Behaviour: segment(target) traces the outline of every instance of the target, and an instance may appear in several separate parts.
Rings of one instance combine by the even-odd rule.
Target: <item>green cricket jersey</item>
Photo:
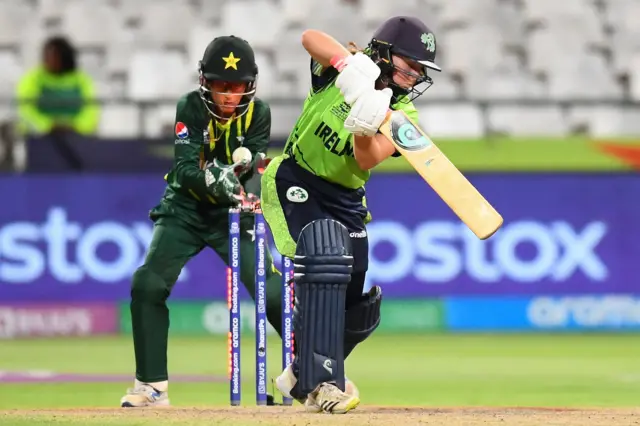
[[[328,181],[353,189],[362,188],[370,176],[370,171],[361,170],[355,159],[353,145],[354,136],[348,131],[344,129],[344,122],[348,115],[351,107],[346,103],[339,89],[334,85],[338,72],[333,68],[324,69],[321,65],[312,60],[311,66],[312,72],[312,88],[304,103],[302,112],[288,138],[285,148],[285,154],[291,157],[303,168]],[[391,109],[404,110],[411,119],[418,121],[418,113],[413,103],[401,103],[394,104]]]
[[[204,165],[216,159],[224,164],[232,164],[232,154],[240,145],[248,148],[254,156],[258,153],[266,153],[270,137],[271,115],[269,104],[255,97],[244,116],[233,118],[222,124],[218,122],[210,115],[197,91],[192,91],[183,96],[177,103],[176,116],[173,166],[165,178],[167,186],[160,204],[154,211],[161,213],[168,211],[177,212],[186,220],[192,223],[200,223],[204,217],[227,212],[228,205],[223,205],[209,195],[205,181]],[[242,184],[252,176],[246,174],[242,180]]]

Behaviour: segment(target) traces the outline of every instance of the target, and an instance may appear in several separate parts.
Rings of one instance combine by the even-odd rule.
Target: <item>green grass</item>
[[[562,138],[524,138],[499,137],[484,139],[444,139],[434,138],[434,142],[459,169],[466,172],[483,171],[487,172],[508,171],[597,171],[604,172],[617,170],[622,171],[631,169],[622,160],[602,152],[595,146],[598,142],[582,137],[575,136]],[[374,169],[376,173],[413,173],[413,169],[403,157],[389,158]],[[153,151],[156,155],[168,158],[173,158],[173,144],[154,148]],[[633,146],[640,146],[637,139],[629,139],[617,138],[615,143],[627,143]],[[272,158],[281,154],[283,147],[268,150],[268,156]]]
[[[363,404],[441,406],[589,406],[614,407],[637,406],[640,381],[640,339],[635,335],[406,335],[377,335],[356,350],[347,363],[348,376],[360,387]],[[3,341],[0,352],[0,370],[52,370],[58,372],[91,373],[133,373],[134,365],[130,337]],[[115,407],[130,382],[118,383],[36,384],[0,384],[0,409],[82,407]],[[226,374],[226,340],[222,336],[191,338],[172,338],[170,342],[169,367],[172,374]],[[228,404],[229,383],[175,383],[170,387],[172,404],[176,406],[223,406]],[[249,338],[243,341],[243,402],[249,406],[254,402],[253,340]],[[269,374],[272,378],[279,373],[280,354],[278,342],[272,339],[268,350]]]
[[[616,158],[605,154],[596,149],[592,140],[576,137],[570,138],[521,138],[517,139],[505,138],[498,138],[491,140],[434,140],[435,143],[454,164],[461,170],[465,172],[558,171],[599,171],[603,172],[628,169],[623,162]],[[402,157],[387,159],[376,168],[375,172],[386,173],[413,172],[411,165]]]

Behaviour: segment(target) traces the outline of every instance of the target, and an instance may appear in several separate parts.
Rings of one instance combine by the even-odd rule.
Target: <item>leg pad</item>
[[[322,219],[312,222],[303,228],[298,241],[294,261],[295,300],[293,315],[296,345],[296,366],[299,374],[295,392],[305,395],[314,390],[322,382],[333,382],[344,391],[344,347],[346,291],[353,268],[353,256],[348,229],[335,220]]]
[[[362,300],[359,303],[352,306],[346,311],[345,323],[344,348],[345,349],[344,356],[346,359],[354,348],[369,337],[379,325],[381,320],[380,310],[382,299],[382,289],[378,286],[374,286],[370,291],[362,296]]]

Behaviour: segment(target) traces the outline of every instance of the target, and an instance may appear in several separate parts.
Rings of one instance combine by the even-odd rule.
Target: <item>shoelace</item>
[[[320,391],[325,393],[325,396],[332,397],[340,397],[340,400],[348,399],[350,397],[344,393],[338,388],[334,386],[330,385],[324,385],[322,390]]]
[[[127,394],[132,395],[137,394],[140,392],[146,392],[147,390],[147,388],[151,388],[153,391],[153,388],[149,386],[138,386],[140,387],[132,388],[128,388],[127,390]]]

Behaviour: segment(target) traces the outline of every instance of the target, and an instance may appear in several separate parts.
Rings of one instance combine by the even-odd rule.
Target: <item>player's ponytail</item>
[[[350,41],[347,46],[348,51],[352,54],[353,54],[364,51],[355,43],[356,42]]]
[[[347,46],[347,50],[352,54],[354,54],[360,52],[364,53],[366,55],[371,56],[371,49],[368,47],[364,48],[364,49],[359,47],[355,42],[351,41],[352,42],[349,42]]]

